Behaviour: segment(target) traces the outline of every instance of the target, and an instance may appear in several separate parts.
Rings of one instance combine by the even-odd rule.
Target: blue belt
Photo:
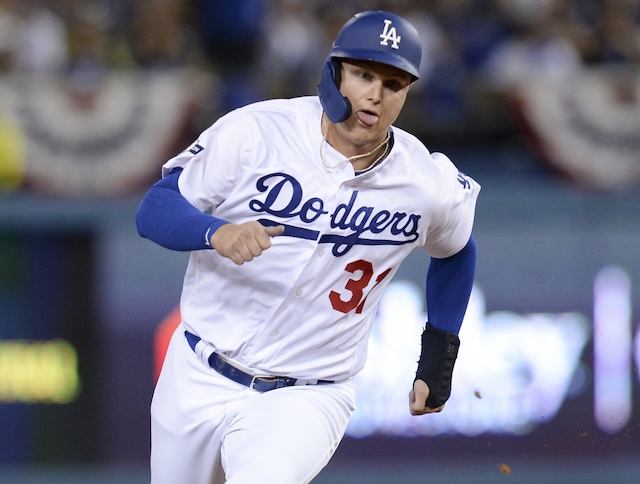
[[[231,380],[261,393],[283,387],[294,386],[298,380],[297,378],[270,376],[260,376],[249,373],[235,366],[214,352],[208,357],[208,363],[210,367],[222,375]],[[185,336],[191,348],[195,353],[197,343],[201,341],[201,338],[185,330]],[[310,385],[335,383],[334,381],[324,380],[313,380],[304,384]]]

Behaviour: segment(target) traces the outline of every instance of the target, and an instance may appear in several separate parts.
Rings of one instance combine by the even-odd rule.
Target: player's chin
[[[381,141],[386,134],[389,126],[378,124],[374,126],[365,126],[358,122],[351,131],[351,136],[355,143],[362,144],[362,145]]]

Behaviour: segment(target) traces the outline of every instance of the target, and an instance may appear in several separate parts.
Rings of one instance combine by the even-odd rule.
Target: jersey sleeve
[[[438,258],[450,257],[463,249],[468,242],[472,232],[477,198],[480,190],[480,185],[470,177],[459,171],[455,166],[444,154],[434,153],[432,157],[440,169],[441,178],[439,187],[438,200],[441,202],[437,213],[430,224],[424,249],[433,257]]]
[[[179,189],[184,198],[202,211],[214,209],[225,200],[244,170],[250,169],[255,136],[250,119],[240,111],[234,111],[221,118],[209,128],[202,132],[198,138],[192,145],[164,164],[162,170],[163,177],[176,168],[183,168],[182,174],[179,179]]]

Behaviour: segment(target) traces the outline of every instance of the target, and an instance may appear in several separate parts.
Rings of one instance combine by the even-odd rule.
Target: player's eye
[[[385,81],[384,84],[385,88],[395,91],[399,91],[408,85],[411,82],[404,80],[406,79],[399,79],[393,78]]]
[[[396,80],[389,80],[384,83],[384,84],[386,88],[395,91],[397,91],[403,88],[403,84]]]

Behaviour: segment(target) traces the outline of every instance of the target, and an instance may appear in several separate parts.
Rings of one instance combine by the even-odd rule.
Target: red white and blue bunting
[[[517,95],[517,107],[524,125],[546,162],[556,170],[580,185],[606,191],[624,189],[640,185],[640,75],[621,70],[587,70],[569,80],[555,81],[533,78],[519,88]]]
[[[10,151],[24,153],[24,160],[15,160],[14,166],[20,166],[24,170],[23,182],[30,191],[62,197],[117,197],[131,193],[159,175],[162,163],[175,153],[179,139],[192,118],[202,87],[207,84],[202,75],[187,71],[143,72],[131,72],[109,73],[93,91],[76,91],[66,79],[46,76],[9,76],[0,78],[0,114],[6,126],[18,127],[21,140],[15,138],[15,144],[25,145],[20,151],[12,147]],[[12,171],[8,161],[4,160],[4,171]]]

